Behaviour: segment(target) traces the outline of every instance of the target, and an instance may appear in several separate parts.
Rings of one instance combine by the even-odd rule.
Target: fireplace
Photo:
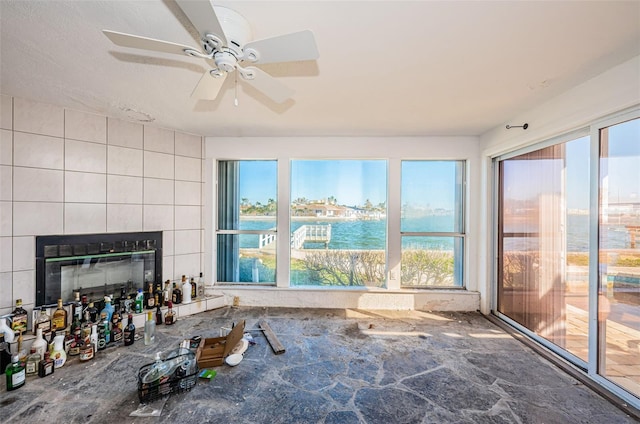
[[[106,295],[119,296],[124,293],[133,295],[139,287],[146,291],[149,282],[162,282],[162,232],[139,232],[135,233],[120,233],[52,236],[36,236],[36,306],[55,304],[60,297],[65,302],[73,300],[76,291],[92,300],[98,301]]]

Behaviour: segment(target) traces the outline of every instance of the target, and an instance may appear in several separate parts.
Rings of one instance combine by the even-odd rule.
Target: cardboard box
[[[245,321],[243,320],[237,324],[226,337],[208,338],[201,341],[196,353],[196,358],[198,366],[201,369],[219,366],[223,364],[225,359],[230,353],[233,348],[241,341],[244,333]]]

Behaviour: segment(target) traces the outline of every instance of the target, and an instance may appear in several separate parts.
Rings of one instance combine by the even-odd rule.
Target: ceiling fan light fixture
[[[252,32],[249,22],[239,13],[231,9],[220,6],[214,6],[214,11],[217,16],[225,36],[229,42],[227,47],[232,50],[238,56],[242,56],[242,49],[252,38]]]

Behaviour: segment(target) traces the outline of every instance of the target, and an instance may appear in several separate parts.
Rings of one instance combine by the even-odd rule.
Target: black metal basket
[[[196,385],[198,376],[198,368],[195,356],[191,351],[182,354],[169,356],[162,361],[172,367],[169,373],[160,375],[159,378],[152,381],[144,381],[147,374],[151,372],[153,368],[157,366],[157,362],[152,363],[142,366],[138,373],[138,395],[141,403],[147,403],[155,401],[171,394],[180,393],[191,390]]]

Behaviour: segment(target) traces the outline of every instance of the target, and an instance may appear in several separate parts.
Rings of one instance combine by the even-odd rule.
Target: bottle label
[[[26,367],[26,374],[35,374],[37,371],[36,362],[27,362]]]
[[[59,314],[52,319],[52,324],[55,330],[61,330],[65,328],[66,328],[66,320],[64,315],[63,314]]]
[[[115,342],[119,342],[121,341],[123,337],[123,333],[121,332],[114,332],[113,337],[113,341]]]
[[[42,329],[42,331],[43,335],[51,331],[51,321],[49,320],[45,320],[47,321],[39,322],[36,325],[36,331],[34,332],[37,332],[37,329]]]
[[[27,314],[21,314],[17,315],[14,315],[11,327],[14,331],[14,332],[18,333],[20,332],[25,333],[27,329]]]
[[[44,366],[44,376],[46,376],[52,374],[54,371],[54,364],[52,361],[47,363]]]
[[[148,305],[150,309],[151,308],[155,306],[155,299],[151,297],[150,297],[148,301]]]
[[[165,317],[164,322],[165,320],[165,325],[169,325],[173,324],[173,320],[174,316],[169,314],[168,313]]]
[[[93,346],[88,346],[81,350],[80,355],[80,361],[84,361],[91,360],[94,356]]]
[[[16,388],[24,384],[26,376],[25,371],[24,367],[23,369],[11,375],[11,383],[13,388]]]

